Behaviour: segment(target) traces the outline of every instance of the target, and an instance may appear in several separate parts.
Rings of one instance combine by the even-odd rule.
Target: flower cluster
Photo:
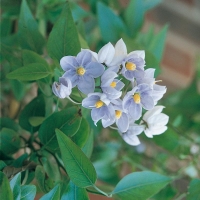
[[[145,70],[145,51],[134,51],[128,54],[126,46],[121,38],[114,47],[111,43],[109,43],[102,47],[98,53],[98,54],[88,49],[82,49],[81,51],[76,57],[72,56],[66,56],[61,59],[60,64],[64,72],[63,76],[59,78],[59,83],[55,82],[52,88],[54,94],[60,98],[70,98],[70,95],[73,88],[77,86],[80,91],[87,96],[82,101],[82,106],[91,110],[91,117],[95,124],[101,120],[103,127],[110,127],[118,130],[124,141],[131,145],[138,145],[140,142],[137,136],[144,131],[147,137],[151,138],[155,135],[161,134],[166,130],[169,117],[162,113],[164,106],[156,106],[157,102],[161,99],[166,91],[166,87],[155,84],[159,81],[155,81],[154,75],[155,69],[150,68]],[[142,113],[146,110],[147,111],[142,118]]]

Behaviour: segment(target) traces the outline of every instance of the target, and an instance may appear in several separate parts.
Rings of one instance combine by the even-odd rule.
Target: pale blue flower
[[[91,117],[95,124],[100,120],[102,121],[102,124],[105,129],[107,127],[114,123],[115,119],[115,111],[112,105],[106,95],[107,94],[99,93],[90,93],[87,98],[85,98],[82,102],[82,106],[89,109],[93,109],[91,111]]]
[[[101,87],[102,91],[106,94],[109,99],[119,99],[117,98],[121,97],[122,92],[120,91],[124,86],[125,84],[121,81],[117,79],[114,79],[119,76],[115,73],[116,72],[106,70],[102,76],[101,77]]]
[[[88,93],[94,92],[95,87],[95,83],[94,78],[96,78],[102,75],[104,71],[104,66],[101,64],[97,62],[92,61],[92,55],[90,52],[86,51],[81,51],[76,57],[72,56],[66,56],[61,59],[60,64],[63,70],[66,71],[63,75],[63,77],[70,79],[72,83],[72,87],[75,87],[77,84],[78,89],[85,94],[90,94]]]
[[[152,97],[151,96],[152,90],[149,86],[148,84],[141,84],[139,85],[134,87],[131,91],[126,94],[123,100],[123,108],[126,110],[133,120],[137,120],[141,117],[142,113],[142,107],[147,110],[151,110],[154,106],[154,101]]]
[[[161,81],[155,81],[154,75],[155,71],[156,70],[152,68],[148,68],[150,69],[145,70],[145,73],[143,77],[139,78],[138,77],[136,81],[138,85],[139,84],[144,83],[149,84],[149,85],[152,90],[152,95],[151,95],[154,100],[154,104],[157,104],[157,101],[161,99],[166,92],[166,86],[157,85],[156,83]]]
[[[55,95],[60,98],[66,98],[66,97],[68,98],[71,93],[72,87],[72,85],[70,79],[62,77],[60,77],[59,80],[59,82],[54,82],[52,86],[52,90]]]
[[[140,139],[139,141],[138,135],[142,133],[144,130],[144,126],[142,125],[138,125],[134,123],[130,124],[130,125],[127,131],[124,133],[119,132],[125,142],[130,145],[135,146],[139,145],[140,143]]]

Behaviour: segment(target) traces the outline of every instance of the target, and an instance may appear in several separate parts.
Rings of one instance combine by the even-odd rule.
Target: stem
[[[177,196],[176,200],[180,200],[187,196],[187,193],[185,193],[181,194],[178,198]]]
[[[99,192],[104,195],[108,197],[111,197],[112,195],[113,194],[108,194],[99,189],[96,185],[93,185],[94,188]]]

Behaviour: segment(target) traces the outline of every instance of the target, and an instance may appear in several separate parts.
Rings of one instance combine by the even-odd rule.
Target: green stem
[[[99,192],[104,195],[108,197],[111,197],[112,195],[113,194],[108,194],[101,190],[95,185],[92,186]]]

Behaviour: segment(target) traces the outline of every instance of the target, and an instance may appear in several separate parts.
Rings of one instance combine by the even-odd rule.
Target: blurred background
[[[102,127],[95,128],[91,121],[95,134],[94,151],[91,158],[97,171],[99,179],[99,186],[102,182],[107,185],[103,189],[107,190],[118,182],[122,177],[131,172],[143,170],[149,170],[175,177],[174,181],[157,195],[151,198],[152,200],[185,199],[189,183],[192,179],[200,177],[200,0],[142,0],[144,1],[128,0],[79,0],[70,2],[73,16],[80,34],[81,42],[83,48],[89,48],[97,52],[104,44],[110,41],[115,44],[118,39],[123,38],[127,46],[129,52],[138,49],[144,49],[146,52],[146,66],[156,68],[157,79],[162,80],[161,85],[167,85],[167,93],[159,104],[165,106],[164,112],[170,116],[169,128],[165,133],[152,139],[140,136],[141,145],[134,147],[129,146],[123,142],[117,132],[107,129],[102,131]],[[1,61],[2,65],[1,72],[1,117],[9,117],[16,120],[24,105],[37,95],[37,85],[32,85],[27,87],[20,83],[16,88],[14,84],[5,79],[6,74],[12,66],[12,61],[7,59],[7,55],[4,50],[6,46],[18,48],[16,40],[16,36],[20,6],[21,0],[2,0],[1,21],[1,41],[4,45],[1,51]],[[39,29],[44,38],[47,38],[54,24],[58,18],[61,12],[64,0],[45,0],[37,1],[29,0],[28,3],[34,16],[39,24]],[[108,198],[95,195],[91,195],[91,199],[99,200]],[[46,50],[43,51],[43,57],[49,60]],[[134,29],[132,29],[130,15],[133,15],[133,19]],[[124,21],[128,28],[124,28]],[[145,2],[142,6],[140,2]]]

